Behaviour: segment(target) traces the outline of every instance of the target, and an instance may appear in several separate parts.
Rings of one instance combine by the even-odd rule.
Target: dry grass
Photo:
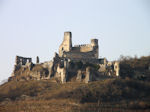
[[[59,101],[55,99],[51,99],[53,100],[47,100],[31,101],[19,101],[9,102],[8,104],[2,105],[0,107],[0,112],[70,112],[72,108],[76,108],[78,106],[73,104],[75,103],[70,102],[72,101],[67,100],[63,100],[59,99]]]
[[[98,105],[97,103],[88,103],[82,104],[76,103],[73,101],[68,100],[64,99],[58,99],[60,100],[52,99],[50,100],[39,100],[23,101],[19,101],[9,102],[0,105],[0,112],[149,112],[150,110],[150,109],[129,109],[124,107],[124,105],[128,106],[127,105],[123,103],[124,104],[114,103],[102,103]]]
[[[93,82],[88,84],[82,83],[73,82],[69,82],[65,84],[59,84],[51,80],[29,81],[12,81],[4,84],[0,86],[0,112],[100,112],[98,111],[105,112],[111,112],[115,111],[122,112],[127,112],[132,110],[132,112],[138,110],[137,112],[142,110],[146,112],[150,107],[150,96],[149,91],[150,87],[149,83],[134,81],[133,80],[109,79],[109,80]],[[113,100],[116,99],[118,100]]]

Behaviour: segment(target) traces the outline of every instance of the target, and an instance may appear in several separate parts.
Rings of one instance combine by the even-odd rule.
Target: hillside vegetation
[[[64,109],[72,110],[87,109],[86,105],[92,105],[94,106],[88,109],[94,108],[94,110],[100,108],[100,107],[96,105],[104,104],[108,107],[117,109],[118,107],[122,109],[149,109],[150,107],[150,84],[141,81],[137,81],[129,79],[123,80],[125,79],[109,79],[102,81],[92,82],[88,84],[80,83],[73,83],[59,84],[55,82],[49,81],[51,80],[31,81],[18,81],[20,82],[13,81],[6,83],[1,86],[0,87],[0,95],[1,107],[0,109],[12,109],[12,108],[15,110],[12,112],[17,112],[18,110],[17,109],[23,110],[23,105],[27,105],[24,107],[29,110],[35,111],[34,108],[37,108],[37,112],[38,112],[38,108],[44,108],[45,110],[49,109],[53,106],[54,111]],[[40,107],[36,106],[38,105],[42,106]],[[33,106],[33,109],[29,108]]]
[[[150,56],[143,56],[139,58],[138,59],[135,55],[135,57],[125,56],[121,56],[120,59],[120,74],[122,78],[128,77],[131,78],[140,80],[149,81],[150,81]]]

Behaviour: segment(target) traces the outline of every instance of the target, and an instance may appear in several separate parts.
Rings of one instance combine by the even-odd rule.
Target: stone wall
[[[60,68],[58,65],[57,69],[57,73],[60,78],[62,83],[65,83],[67,78],[67,70],[64,66],[64,68]]]
[[[30,68],[28,69],[32,69],[32,58],[28,58],[19,56],[16,56],[14,68],[13,73],[10,75],[15,76],[15,72],[21,68],[22,66],[26,66]]]
[[[118,76],[119,76],[120,67],[119,66],[119,62],[115,61],[117,62],[114,62],[114,67],[115,75]]]
[[[52,70],[54,63],[53,61],[48,61],[46,62],[45,62],[41,64],[43,68],[46,68],[49,72],[48,77],[47,75],[47,79],[50,79],[52,74],[53,74],[53,68]]]
[[[31,63],[32,62],[32,58],[28,58],[19,56],[16,56],[16,65],[20,64],[21,65],[26,65],[26,63]]]
[[[85,83],[87,83],[93,80],[92,79],[91,69],[92,68],[88,67],[86,69],[85,79]]]
[[[96,59],[92,58],[94,59],[88,58],[81,58],[79,61],[79,58],[67,58],[69,62],[70,61],[77,62],[81,61],[84,65],[85,63],[98,64],[104,64],[104,58],[100,59]],[[64,59],[66,58],[61,58]]]
[[[74,58],[79,59],[85,58],[88,59],[98,59],[98,47],[93,46],[95,47],[93,47],[89,45],[90,46],[83,46],[77,47],[73,47],[71,51],[67,52],[63,52],[63,57],[69,58],[72,59]]]
[[[83,58],[90,59],[96,59],[96,55],[95,57],[96,52],[95,51],[85,52],[74,52],[70,51],[72,52],[64,52],[64,55],[63,56],[70,59],[75,59],[73,58],[80,59],[85,59]]]
[[[93,51],[93,46],[90,45],[92,44],[85,44],[83,45],[75,45],[72,49],[73,52],[86,52]]]

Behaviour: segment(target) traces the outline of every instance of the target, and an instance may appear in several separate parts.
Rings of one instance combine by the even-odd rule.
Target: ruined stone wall
[[[93,51],[89,52],[64,52],[64,55],[63,56],[67,58],[74,59],[74,58],[79,59],[85,58],[90,59],[96,59],[95,52]]]
[[[86,52],[93,51],[93,46],[90,45],[92,44],[85,44],[83,45],[75,45],[72,49],[73,52]]]
[[[72,58],[70,59],[69,57],[69,61],[77,62],[82,61],[83,64],[87,63],[96,64],[103,64],[103,60],[102,62],[103,59],[96,59],[92,58],[94,59],[88,58],[79,58],[81,59],[77,58]],[[62,59],[64,59],[63,57]],[[67,57],[67,59],[68,59],[68,58]]]
[[[21,65],[26,65],[26,63],[31,63],[32,62],[32,58],[28,58],[19,56],[16,56],[16,65],[20,64]]]
[[[91,81],[92,81],[92,76],[90,67],[87,67],[86,70],[85,79],[85,83],[87,83]]]
[[[98,48],[94,48],[94,50],[93,51],[85,52],[78,52],[73,50],[69,52],[65,52],[63,53],[63,57],[68,58],[72,60],[78,60],[76,59],[80,60],[85,59],[85,60],[89,60],[90,61],[92,59],[98,59]]]
[[[65,83],[67,78],[67,70],[64,66],[64,68],[60,68],[58,65],[57,70],[57,72],[60,77],[62,83]]]
[[[41,64],[43,68],[44,68],[48,69],[49,73],[47,77],[47,79],[50,79],[52,74],[53,74],[53,70],[52,69],[54,62],[52,61],[49,61],[45,62]]]
[[[16,74],[13,74],[23,66],[25,66],[29,67],[30,70],[32,67],[32,58],[28,58],[19,56],[16,56],[14,68],[13,73],[10,75],[14,76]]]
[[[114,64],[114,69],[116,77],[117,76],[119,76],[119,72],[120,68],[119,66],[119,62],[116,61]]]

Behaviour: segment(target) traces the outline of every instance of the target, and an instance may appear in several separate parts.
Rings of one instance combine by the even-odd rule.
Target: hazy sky
[[[118,59],[120,55],[128,55],[132,56],[137,55],[138,57],[144,55],[150,55],[150,0],[0,0],[0,80],[5,79],[10,76],[14,66],[15,60],[15,56],[18,55],[28,57],[32,57],[35,63],[36,56],[39,56],[41,62],[50,60],[54,56],[54,52],[58,52],[59,45],[61,44],[63,37],[65,31],[71,31],[73,36],[73,44],[85,44],[90,43],[90,38],[95,38],[99,39],[99,52],[101,57],[105,57],[109,60],[114,60]]]

